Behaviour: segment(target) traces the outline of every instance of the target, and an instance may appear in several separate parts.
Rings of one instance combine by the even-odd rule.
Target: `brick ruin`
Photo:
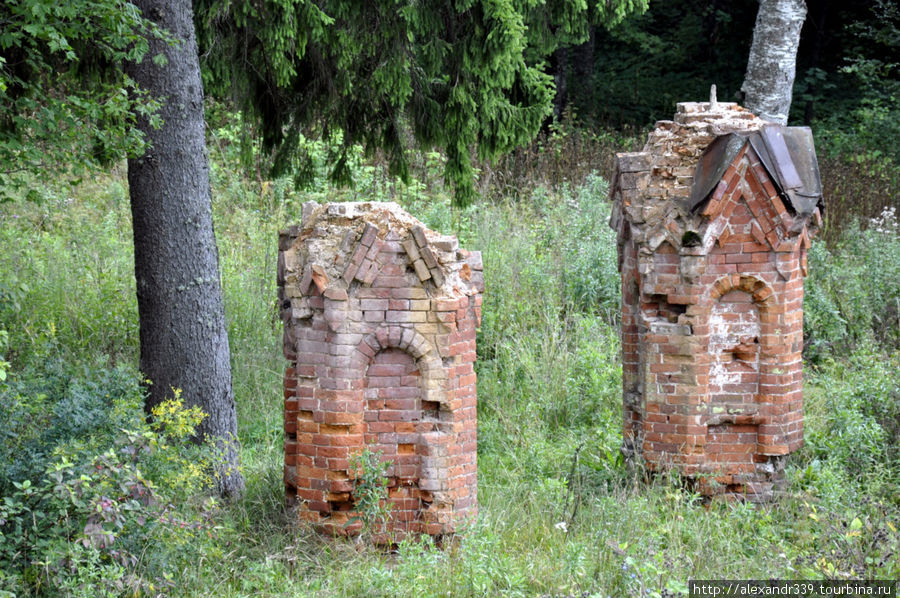
[[[703,495],[742,495],[752,500],[769,500],[781,485],[785,456],[801,447],[803,435],[802,361],[803,285],[811,236],[820,225],[824,207],[811,133],[804,127],[784,127],[765,122],[738,105],[714,102],[680,103],[673,121],[659,121],[641,152],[619,154],[609,194],[614,203],[611,225],[618,233],[619,266],[622,276],[622,318],[624,417],[624,451],[653,471],[674,468],[692,481]]]
[[[450,534],[477,513],[475,340],[484,285],[480,253],[459,249],[457,239],[430,231],[394,203],[343,203],[319,205],[305,204],[301,223],[280,233],[278,264],[278,290],[284,329],[284,354],[290,363],[284,374],[285,487],[289,503],[296,504],[300,518],[331,534],[356,534],[362,525],[354,520],[354,475],[349,459],[367,447],[382,454],[382,460],[392,462],[387,471],[390,520],[380,533],[398,539],[409,533]]]

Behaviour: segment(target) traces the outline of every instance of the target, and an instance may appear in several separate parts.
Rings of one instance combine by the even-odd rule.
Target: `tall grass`
[[[843,234],[829,246],[826,242],[814,243],[810,251],[804,317],[806,340],[806,356],[814,362],[830,356],[849,354],[858,346],[868,341],[874,342],[887,351],[900,349],[900,241],[900,223],[896,209],[892,207],[884,210],[876,217],[866,221],[855,219],[845,226]]]
[[[31,195],[31,200],[8,204],[0,214],[0,273],[0,316],[10,334],[11,356],[14,361],[26,359],[48,338],[55,338],[74,359],[104,355],[113,360],[133,360],[136,356],[137,313],[133,272],[133,250],[126,192],[121,179],[104,177],[98,181],[73,188],[66,186],[43,186]]]

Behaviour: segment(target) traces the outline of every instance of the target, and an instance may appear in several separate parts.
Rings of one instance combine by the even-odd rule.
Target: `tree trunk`
[[[551,56],[551,63],[553,70],[556,91],[553,102],[553,112],[554,120],[558,123],[562,121],[564,112],[568,101],[568,85],[569,47],[559,47]]]
[[[144,156],[127,161],[135,247],[135,270],[140,327],[140,369],[151,382],[146,411],[172,395],[172,388],[181,388],[186,404],[199,406],[207,415],[198,428],[198,439],[214,437],[222,452],[214,474],[218,492],[224,496],[239,495],[245,486],[238,467],[237,427],[217,251],[212,220],[202,87],[190,0],[134,0],[141,11],[182,43],[172,46],[153,40],[146,59],[127,68],[140,87],[163,101],[160,114],[164,124],[156,130],[144,119],[139,125],[152,145]],[[149,59],[157,54],[165,54],[168,63],[161,66]]]
[[[817,5],[815,4],[811,5],[817,8],[818,12],[814,13],[812,23],[814,27],[815,38],[812,54],[810,60],[810,69],[818,69],[826,38],[825,22],[830,3],[830,0],[824,0]],[[815,106],[813,99],[808,99],[805,105],[804,116],[804,124],[808,126],[813,122]],[[817,90],[817,85],[807,91],[813,98]]]
[[[589,38],[582,44],[572,49],[571,55],[574,78],[572,89],[568,93],[570,102],[575,103],[577,108],[586,108],[590,106],[590,100],[593,89],[595,53],[597,33],[597,26],[589,26]]]
[[[795,76],[797,51],[801,31],[807,10],[804,0],[759,0],[759,6],[745,78],[741,90],[744,94],[744,105],[763,119],[783,124],[787,123],[792,97],[792,89]]]

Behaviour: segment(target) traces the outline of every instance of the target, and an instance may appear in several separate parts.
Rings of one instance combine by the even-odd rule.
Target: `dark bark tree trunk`
[[[217,252],[212,219],[202,86],[190,0],[134,0],[145,15],[182,42],[172,47],[153,39],[146,59],[127,68],[139,86],[164,102],[160,114],[164,124],[156,130],[145,120],[139,124],[152,145],[144,156],[128,160],[128,175],[133,221],[137,291],[140,326],[140,369],[152,383],[146,405],[148,411],[172,394],[172,388],[181,388],[186,404],[199,406],[207,415],[198,429],[198,438],[214,437],[223,454],[216,466],[215,484],[223,496],[239,495],[245,486],[238,467],[237,427]],[[157,54],[165,54],[168,63],[161,66],[149,59]]]
[[[553,102],[553,114],[555,122],[561,122],[568,100],[568,84],[567,77],[569,65],[569,47],[560,47],[551,55],[551,63],[553,70],[556,91]]]
[[[825,24],[826,18],[830,3],[830,0],[824,0],[817,5],[815,4],[810,5],[817,9],[812,20],[815,36],[813,49],[810,61],[810,69],[818,69],[826,38]],[[808,99],[805,105],[804,116],[804,124],[808,126],[812,123],[815,108],[813,99]],[[812,97],[818,89],[814,87],[808,91]]]
[[[584,43],[572,49],[572,64],[574,80],[568,91],[569,101],[582,108],[589,106],[590,97],[593,91],[594,67],[597,32],[597,26],[590,26],[589,31],[589,37]]]
[[[783,124],[787,123],[796,68],[796,58],[800,35],[807,11],[804,0],[759,0],[759,6],[745,78],[741,90],[744,95],[744,105],[763,119]]]
[[[573,66],[576,77],[578,77],[580,85],[587,85],[588,80],[593,76],[594,68],[594,55],[596,46],[597,30],[598,26],[591,26],[589,29],[589,35],[587,40],[582,44],[574,48]]]

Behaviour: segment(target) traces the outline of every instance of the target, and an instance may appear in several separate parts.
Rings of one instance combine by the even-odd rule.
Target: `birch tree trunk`
[[[805,0],[759,0],[759,6],[745,78],[741,90],[744,94],[744,106],[763,119],[782,124],[787,123],[792,97],[792,89],[795,77],[797,48],[800,40],[800,34],[807,12]]]
[[[216,465],[216,485],[221,496],[233,496],[242,493],[244,483],[238,467],[237,426],[217,251],[212,219],[203,98],[191,0],[133,0],[145,16],[173,35],[181,43],[171,46],[152,38],[150,50],[142,62],[129,65],[127,70],[140,87],[161,100],[162,128],[154,129],[145,119],[138,124],[152,145],[145,155],[128,160],[128,177],[132,210],[140,336],[140,370],[151,382],[146,407],[147,411],[172,395],[172,388],[180,388],[186,404],[199,406],[207,415],[197,430],[199,438],[214,437],[223,457]],[[150,59],[157,54],[165,54],[165,64],[158,64]]]

